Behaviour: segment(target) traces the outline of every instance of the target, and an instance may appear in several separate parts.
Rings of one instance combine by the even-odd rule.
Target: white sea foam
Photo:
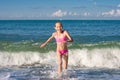
[[[102,49],[94,49],[90,50],[86,49],[73,49],[69,50],[69,66],[88,67],[92,67],[105,68],[120,68],[120,49],[118,48],[104,48],[106,49],[100,48]],[[39,65],[44,64],[49,64],[53,66],[57,65],[57,56],[55,52],[56,51],[51,51],[47,53],[31,52],[15,52],[17,53],[10,52],[12,53],[8,52],[0,52],[0,66],[11,66],[15,65],[17,66],[26,65],[41,64]]]
[[[17,53],[13,52],[0,52],[0,66],[12,66],[17,65],[15,66],[27,65],[32,64],[30,65],[35,64],[48,64],[53,62],[54,61],[55,61],[54,57],[55,59],[55,52],[52,51],[50,52],[46,54],[47,53],[43,54],[45,53],[31,52],[15,52]]]
[[[4,73],[0,73],[0,80],[8,80],[10,76],[10,73],[8,73],[2,72]]]
[[[91,50],[85,49],[80,50],[80,49],[75,50],[71,50],[70,52],[69,65],[74,66],[78,66],[85,67],[83,66],[88,67],[92,67],[107,68],[119,68],[120,66],[120,49],[118,48],[107,48],[109,49],[105,48],[107,49],[95,49]]]

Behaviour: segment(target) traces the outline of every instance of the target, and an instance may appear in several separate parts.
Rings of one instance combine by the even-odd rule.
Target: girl
[[[67,42],[73,42],[73,40],[69,33],[65,30],[63,30],[62,23],[60,22],[56,22],[55,27],[56,32],[54,32],[50,38],[39,47],[41,48],[45,46],[46,46],[46,44],[52,40],[54,37],[56,40],[57,46],[56,50],[58,61],[58,73],[60,74],[62,71],[62,65],[63,63],[63,67],[65,71],[67,69],[68,61],[68,53]],[[62,60],[63,57],[63,62]]]

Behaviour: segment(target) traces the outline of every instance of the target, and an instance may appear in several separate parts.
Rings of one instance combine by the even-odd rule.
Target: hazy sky
[[[0,19],[120,19],[120,0],[0,0]]]

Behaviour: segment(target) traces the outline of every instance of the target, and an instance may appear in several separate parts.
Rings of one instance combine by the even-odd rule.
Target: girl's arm
[[[69,42],[73,42],[73,39],[67,31],[65,31],[65,33],[69,40],[67,41]]]
[[[40,48],[45,47],[49,41],[50,42],[54,37],[53,33],[52,36],[48,38],[48,40],[41,45]]]

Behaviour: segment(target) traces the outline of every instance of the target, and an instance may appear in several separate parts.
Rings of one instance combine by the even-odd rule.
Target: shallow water
[[[67,72],[62,73],[61,77],[57,75],[56,57],[54,56],[56,55],[55,50],[56,46],[55,39],[44,48],[40,49],[39,47],[54,31],[54,25],[56,21],[57,20],[0,20],[0,72],[0,80],[119,80],[120,78],[120,25],[120,20],[64,20],[60,21],[63,23],[63,28],[68,31],[71,35],[73,37],[74,41],[73,43],[68,43],[69,53],[69,61],[68,65],[69,65]]]
[[[73,67],[69,67],[67,71],[62,73],[62,75],[61,76],[57,75],[57,73],[56,68],[48,65],[43,65],[41,66],[30,66],[18,67],[0,68],[0,80],[119,80],[120,78],[120,69],[114,69],[98,68],[85,68]]]

